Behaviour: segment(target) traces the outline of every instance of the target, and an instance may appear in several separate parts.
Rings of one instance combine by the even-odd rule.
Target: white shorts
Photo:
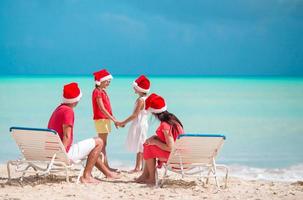
[[[96,145],[95,143],[95,139],[94,138],[90,138],[85,140],[84,140],[72,145],[69,150],[68,155],[69,159],[76,163],[85,158],[89,155],[90,152],[94,149]]]

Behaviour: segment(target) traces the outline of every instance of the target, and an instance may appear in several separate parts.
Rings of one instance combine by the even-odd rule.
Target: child
[[[143,145],[146,139],[147,132],[148,128],[148,113],[145,109],[145,102],[146,96],[150,89],[150,82],[146,76],[142,75],[133,82],[133,87],[138,97],[135,104],[135,108],[132,114],[128,118],[121,122],[118,122],[114,125],[124,127],[128,122],[132,121],[128,134],[126,142],[126,147],[129,151],[137,153],[136,158],[136,163],[135,168],[130,172],[137,172],[142,170],[143,156]]]
[[[107,139],[108,135],[111,131],[111,121],[116,122],[116,120],[113,115],[111,107],[110,100],[105,90],[109,85],[112,78],[113,78],[111,74],[105,69],[102,70],[94,73],[95,83],[95,88],[92,94],[92,99],[93,111],[94,115],[93,117],[96,130],[99,136],[102,140],[104,144],[102,151],[102,152],[104,156],[104,162],[107,167],[112,170],[114,170],[113,169],[109,167],[106,152]]]

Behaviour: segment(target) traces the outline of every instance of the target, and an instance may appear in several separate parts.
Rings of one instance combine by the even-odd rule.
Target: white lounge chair
[[[81,160],[76,163],[71,162],[68,157],[65,149],[56,131],[48,129],[33,128],[15,127],[11,127],[10,131],[21,152],[24,157],[20,160],[12,160],[7,162],[8,180],[11,181],[11,166],[16,166],[15,170],[19,172],[23,172],[20,178],[23,180],[24,175],[30,172],[30,168],[34,169],[35,173],[38,175],[48,175],[52,173],[61,171],[65,172],[66,177],[66,181],[69,182],[69,171],[79,171],[79,174],[77,178],[77,183],[79,183],[80,176],[82,175],[84,168],[84,164]],[[76,167],[75,164],[81,164]]]
[[[169,171],[167,170],[181,174],[183,179],[185,175],[191,175],[199,173],[201,177],[206,177],[206,184],[208,184],[210,177],[214,177],[216,184],[217,188],[220,189],[217,177],[217,169],[223,169],[225,173],[225,188],[227,187],[228,169],[225,165],[220,165],[216,164],[215,159],[226,138],[224,135],[204,134],[183,134],[178,137],[172,150],[168,161],[164,164],[165,170],[162,180],[157,181],[158,186],[162,187],[165,182],[165,179],[168,177],[167,172]],[[203,176],[203,172],[207,174]]]

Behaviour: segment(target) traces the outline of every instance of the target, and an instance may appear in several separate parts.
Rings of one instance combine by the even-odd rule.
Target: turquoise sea
[[[230,165],[232,175],[260,179],[291,180],[303,179],[303,78],[291,78],[227,77],[151,77],[152,91],[158,93],[166,99],[169,111],[177,115],[183,123],[187,133],[218,133],[225,134],[227,138],[218,158],[218,162]],[[80,77],[68,76],[11,77],[0,77],[0,162],[4,163],[8,160],[18,158],[20,154],[9,132],[9,127],[14,126],[37,127],[42,128],[46,127],[50,116],[55,107],[60,103],[63,85],[73,81],[78,82],[83,92],[83,97],[75,110],[75,140],[81,140],[95,135],[92,117],[91,94],[94,87],[93,77],[87,76]],[[121,77],[115,77],[108,89],[113,109],[114,115],[121,120],[131,114],[136,97],[132,89],[131,84],[136,77]],[[128,127],[118,130],[114,128],[109,138],[108,147],[109,161],[113,166],[132,167],[134,163],[134,155],[127,152],[124,147]],[[153,134],[158,121],[151,118],[151,125],[149,135]]]

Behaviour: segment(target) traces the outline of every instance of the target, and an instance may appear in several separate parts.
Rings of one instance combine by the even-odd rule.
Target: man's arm
[[[69,125],[63,124],[63,138],[62,142],[65,148],[66,149],[68,145],[69,143],[70,145],[71,137],[72,127]]]

